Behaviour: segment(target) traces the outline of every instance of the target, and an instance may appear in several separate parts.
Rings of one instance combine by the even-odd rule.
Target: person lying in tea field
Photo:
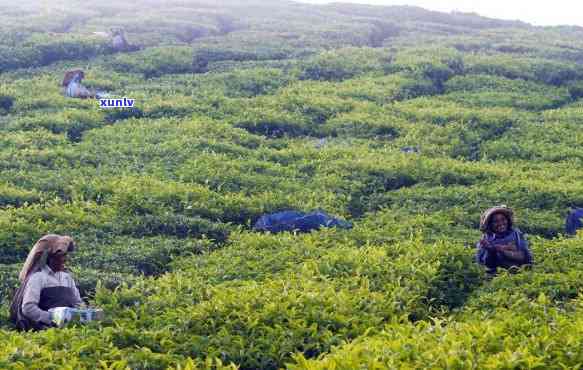
[[[503,205],[488,209],[482,214],[480,222],[480,229],[483,233],[482,237],[476,246],[477,248],[476,259],[479,264],[485,265],[489,274],[495,274],[498,267],[506,268],[513,272],[520,266],[533,264],[533,258],[528,246],[528,242],[518,228],[514,227],[514,219],[512,210]]]

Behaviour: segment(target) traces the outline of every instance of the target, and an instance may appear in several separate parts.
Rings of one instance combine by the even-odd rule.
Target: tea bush
[[[190,47],[177,47],[163,47],[151,48],[135,53],[117,55],[111,63],[111,68],[120,73],[128,72],[131,73],[142,73],[145,79],[165,74],[184,73],[188,73],[192,71],[191,63],[190,61],[192,52]]]
[[[316,57],[305,66],[300,78],[316,80],[342,80],[355,77],[368,72],[380,72],[383,68],[383,64],[389,61],[388,52],[369,48],[348,48],[337,50],[324,52]]]
[[[78,0],[37,5],[27,0],[0,8],[0,368],[222,369],[412,368],[575,368],[581,363],[581,236],[563,236],[567,210],[583,206],[581,162],[583,36],[576,27],[536,27],[520,22],[495,20],[468,13],[445,14],[412,7],[378,7],[349,4],[312,5],[287,2],[191,0],[124,4],[107,0],[90,6]],[[34,243],[47,232],[71,235],[78,244],[68,263],[85,302],[104,309],[105,321],[34,333],[15,332],[7,313],[24,259]],[[527,234],[535,265],[514,275],[503,271],[489,280],[474,261],[481,212],[496,204],[506,204],[515,210],[515,226]],[[325,228],[308,233],[258,233],[252,227],[263,214],[293,209],[306,212],[320,210],[353,223],[352,229]],[[83,68],[87,87],[113,96],[135,99],[132,109],[103,110],[95,99],[67,99],[60,85],[65,71]],[[116,53],[106,33],[112,28],[123,28],[133,48]]]
[[[435,325],[425,322],[415,326],[409,325],[390,325],[382,335],[363,338],[341,347],[328,356],[324,356],[319,360],[307,360],[299,353],[295,358],[295,363],[288,365],[289,369],[319,369],[330,368],[349,369],[358,366],[393,367],[405,366],[466,367],[490,367],[494,368],[515,367],[535,367],[550,363],[559,363],[566,367],[575,366],[581,360],[577,349],[580,344],[578,337],[578,325],[580,317],[568,315],[556,310],[550,309],[545,305],[546,299],[541,295],[540,301],[525,305],[530,309],[517,317],[511,309],[499,310],[495,318],[465,322],[436,321]]]

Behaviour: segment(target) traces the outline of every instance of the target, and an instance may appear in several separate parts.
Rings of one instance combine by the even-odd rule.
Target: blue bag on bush
[[[352,227],[351,223],[340,219],[334,218],[323,212],[319,211],[308,213],[299,212],[290,210],[266,215],[264,215],[254,224],[254,229],[258,231],[268,231],[273,233],[296,230],[302,232],[307,232],[318,229],[322,227],[336,227],[348,229]]]
[[[572,211],[568,214],[566,221],[566,233],[570,235],[575,235],[578,229],[582,227],[583,212],[583,208],[579,208]]]

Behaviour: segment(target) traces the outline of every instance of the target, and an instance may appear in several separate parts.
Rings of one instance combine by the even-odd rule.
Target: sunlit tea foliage
[[[211,369],[497,368],[576,368],[583,362],[583,254],[580,237],[564,238],[564,218],[571,207],[583,207],[583,30],[576,27],[538,27],[463,13],[437,13],[413,7],[380,7],[344,4],[310,5],[280,0],[209,0],[128,2],[63,0],[47,2],[0,2],[0,368]],[[16,333],[8,320],[8,307],[20,267],[33,243],[45,233],[71,234],[79,243],[69,264],[85,300],[107,312],[104,322],[36,333]],[[481,211],[499,203],[514,208],[518,227],[529,235],[536,266],[515,276],[503,272],[490,281],[472,260]],[[325,229],[308,234],[261,234],[251,228],[262,214],[290,209],[321,210],[353,222],[352,230]],[[65,70],[83,68],[87,87],[136,101],[132,109],[100,109],[98,101],[64,98],[60,86]],[[124,28],[131,50],[116,51],[107,33],[113,28]]]

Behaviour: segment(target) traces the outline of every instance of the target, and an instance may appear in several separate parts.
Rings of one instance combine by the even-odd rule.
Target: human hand
[[[505,245],[500,245],[496,246],[496,251],[500,252],[509,251],[514,251],[515,249],[515,247],[511,244],[503,244]]]
[[[72,315],[73,309],[68,307],[55,307],[57,308],[53,308],[49,311],[51,315],[52,321],[55,324],[60,328],[65,326],[68,322],[72,320]]]
[[[44,321],[45,324],[50,325],[54,325],[54,317],[53,312],[49,310],[48,313],[48,321]]]
[[[484,249],[489,250],[491,250],[495,247],[492,244],[485,239],[481,239],[479,243],[479,246]]]

